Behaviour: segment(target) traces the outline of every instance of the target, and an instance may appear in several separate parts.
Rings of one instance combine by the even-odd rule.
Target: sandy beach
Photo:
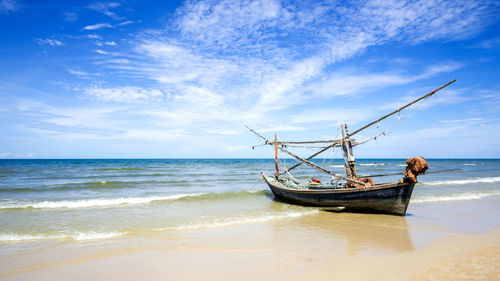
[[[429,213],[422,214],[425,206],[413,209],[420,214],[404,217],[381,215],[338,213],[322,211],[299,217],[229,226],[209,227],[184,231],[154,231],[109,239],[83,242],[71,241],[47,242],[45,246],[10,243],[11,254],[2,258],[0,280],[230,280],[498,280],[500,276],[500,228],[479,222],[475,225],[465,220],[455,223],[455,227],[441,223],[442,213],[431,220],[427,217]],[[495,198],[484,202],[475,202],[476,211],[499,203]],[[8,253],[9,244],[2,246],[3,253]],[[457,204],[462,207],[468,204]]]

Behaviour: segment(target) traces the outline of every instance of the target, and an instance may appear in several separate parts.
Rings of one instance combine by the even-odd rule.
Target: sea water
[[[321,212],[319,208],[296,206],[275,201],[272,194],[261,178],[261,172],[274,173],[274,160],[270,159],[119,159],[65,160],[0,160],[0,243],[60,240],[84,241],[150,233],[157,231],[186,231],[205,228],[219,228],[301,217]],[[431,174],[420,176],[412,197],[408,215],[418,216],[423,206],[428,209],[452,202],[479,202],[500,198],[500,160],[474,159],[429,159],[430,171],[450,169],[463,169],[459,171]],[[364,175],[403,173],[406,165],[405,159],[357,159],[357,173]],[[306,181],[313,176],[327,182],[332,178],[308,167],[302,167],[292,171],[295,178]],[[317,163],[339,173],[343,173],[343,163],[317,159]],[[397,181],[400,175],[374,178],[376,183]],[[296,163],[291,158],[280,163],[289,167]]]

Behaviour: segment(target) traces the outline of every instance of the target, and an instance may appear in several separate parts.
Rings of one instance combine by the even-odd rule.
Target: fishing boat
[[[277,200],[300,205],[327,207],[337,210],[343,210],[347,211],[391,214],[405,216],[418,175],[449,171],[454,170],[446,170],[426,173],[428,166],[424,157],[416,157],[408,159],[405,172],[392,174],[359,176],[356,172],[356,165],[353,148],[377,137],[376,136],[362,142],[356,142],[353,136],[366,129],[395,114],[399,113],[414,104],[427,98],[456,81],[454,80],[372,122],[351,133],[345,121],[340,126],[343,138],[334,140],[292,141],[278,141],[275,133],[274,140],[270,140],[251,128],[245,126],[252,132],[264,140],[264,145],[274,146],[275,158],[275,175],[268,175],[262,172],[262,178],[268,185]],[[345,175],[334,172],[310,160],[326,151],[339,147],[343,154]],[[289,172],[303,163],[331,176],[331,182],[323,183],[315,177],[306,182],[297,179]],[[306,158],[297,155],[287,149],[291,147],[301,147],[305,145],[315,145],[320,150]],[[278,151],[284,152],[298,161],[295,165],[280,171],[279,166]],[[373,177],[404,175],[397,182],[385,183],[374,183]]]

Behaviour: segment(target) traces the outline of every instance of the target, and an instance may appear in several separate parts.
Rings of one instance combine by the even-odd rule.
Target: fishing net
[[[417,182],[417,176],[425,172],[429,167],[424,157],[418,156],[420,157],[415,157],[407,159],[407,165],[405,173],[405,176],[410,182],[415,183]]]

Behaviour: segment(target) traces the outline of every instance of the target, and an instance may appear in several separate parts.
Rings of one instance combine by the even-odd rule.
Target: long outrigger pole
[[[429,93],[419,98],[400,108],[370,123],[348,135],[349,137],[354,135],[359,132],[383,120],[393,115],[410,106],[416,103],[421,100],[431,96],[435,94],[438,91],[448,86],[456,81],[456,79],[454,79],[446,84],[437,89],[436,89]]]
[[[357,176],[360,178],[364,178],[381,177],[398,175],[403,175],[406,173],[402,172],[400,173],[382,174],[373,175],[361,176]],[[420,175],[433,174],[445,172],[460,171],[464,169],[445,169],[447,170],[443,170],[426,172]]]

